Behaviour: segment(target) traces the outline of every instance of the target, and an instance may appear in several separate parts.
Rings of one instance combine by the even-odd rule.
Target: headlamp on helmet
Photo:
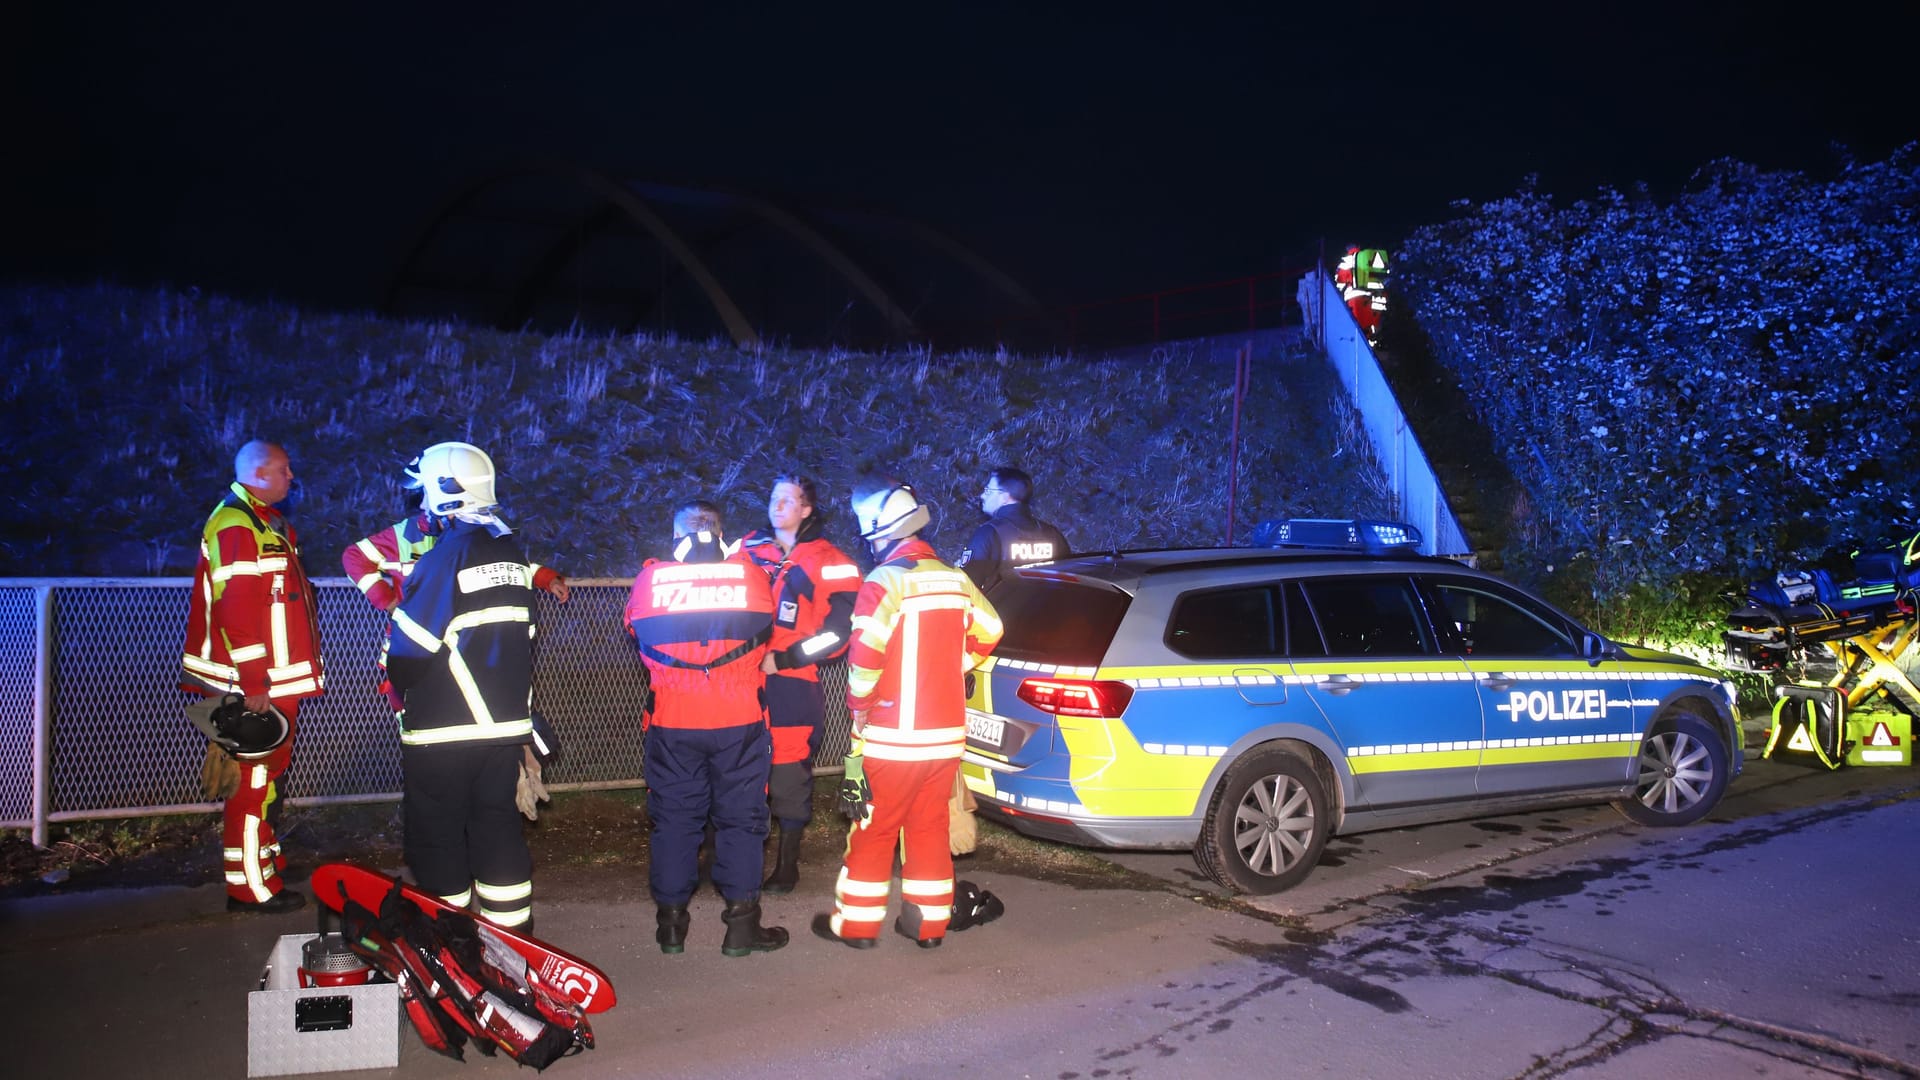
[[[737,550],[738,545],[728,546],[718,531],[702,530],[676,537],[673,550],[674,561],[685,563],[710,563],[726,561]]]
[[[424,486],[424,482],[420,474],[422,455],[415,455],[403,468],[403,490],[412,493],[421,492]]]

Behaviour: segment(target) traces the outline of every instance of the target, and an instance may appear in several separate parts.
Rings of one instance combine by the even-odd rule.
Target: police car
[[[1298,883],[1312,870],[1329,836],[1577,802],[1611,801],[1628,819],[1647,825],[1686,825],[1711,811],[1742,763],[1732,686],[1711,669],[1670,654],[1609,641],[1530,593],[1453,561],[1413,554],[1417,531],[1395,523],[1295,520],[1271,529],[1273,547],[1116,553],[1020,568],[989,592],[1007,631],[990,662],[969,678],[968,747],[961,769],[983,812],[1027,835],[1095,847],[1192,850],[1200,867],[1221,886],[1247,893],[1274,893]]]

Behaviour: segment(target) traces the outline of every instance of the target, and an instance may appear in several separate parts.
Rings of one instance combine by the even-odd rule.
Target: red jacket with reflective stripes
[[[277,510],[253,498],[244,486],[236,482],[205,523],[189,610],[181,687],[190,690],[234,688],[244,695],[268,694],[274,700],[283,701],[319,695],[324,687],[314,592],[300,561],[296,531]]]
[[[695,563],[649,560],[635,581],[624,615],[648,670],[653,697],[650,723],[672,728],[715,729],[765,721],[760,665],[771,633],[773,600],[766,574],[738,557],[721,562]]]
[[[987,659],[1003,633],[998,614],[965,573],[941,561],[926,542],[914,536],[900,543],[864,580],[855,604],[852,642],[848,655],[849,709],[866,713],[865,754],[879,760],[929,760],[961,756],[965,735],[965,674]]]
[[[401,602],[404,582],[418,559],[434,546],[436,537],[428,531],[428,517],[423,513],[392,525],[358,541],[342,551],[342,563],[346,576],[381,610],[392,610]],[[530,563],[533,574],[533,587],[545,591],[558,573],[550,567]]]
[[[817,682],[817,664],[842,655],[848,648],[854,600],[862,579],[858,566],[831,542],[818,536],[798,541],[790,551],[783,551],[772,532],[756,530],[742,540],[742,554],[768,573],[776,605],[770,647],[779,674]]]

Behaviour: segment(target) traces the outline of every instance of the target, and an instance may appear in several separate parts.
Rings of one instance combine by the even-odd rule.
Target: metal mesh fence
[[[0,588],[0,823],[16,824],[28,821],[33,810],[35,747],[37,648],[37,609],[40,590],[32,588]]]
[[[48,721],[47,820],[118,816],[209,806],[197,788],[205,741],[181,712],[191,696],[177,687],[190,579],[0,581],[0,826],[34,826],[35,702],[39,689],[39,595],[49,593],[47,693]],[[647,680],[621,619],[631,579],[576,580],[566,605],[541,595],[536,643],[534,703],[555,727],[563,752],[545,774],[550,788],[639,785],[641,774],[640,724]],[[288,798],[299,801],[392,797],[402,787],[397,723],[377,689],[375,658],[388,621],[343,578],[315,580],[328,691],[303,703],[297,717],[293,764],[282,783]],[[828,727],[815,765],[838,766],[849,744],[844,667],[837,663],[823,672]]]

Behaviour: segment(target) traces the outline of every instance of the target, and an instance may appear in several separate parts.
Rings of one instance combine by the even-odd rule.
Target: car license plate
[[[1005,729],[1005,720],[977,713],[969,713],[967,723],[967,736],[969,740],[993,748],[998,748],[1004,739]]]

